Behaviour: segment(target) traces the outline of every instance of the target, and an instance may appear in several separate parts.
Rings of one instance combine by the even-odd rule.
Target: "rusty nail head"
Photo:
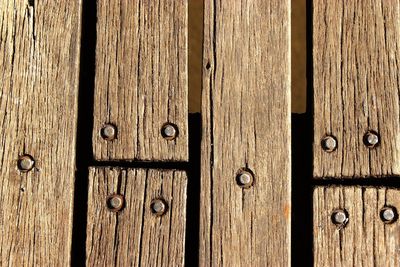
[[[332,152],[336,150],[337,146],[337,141],[335,137],[330,135],[328,135],[323,138],[321,142],[322,148],[327,152]]]
[[[336,225],[340,226],[344,226],[348,221],[348,215],[347,211],[339,209],[340,210],[335,210],[332,214],[331,218],[333,223]]]
[[[167,210],[167,203],[162,199],[154,199],[153,201],[152,199],[151,205],[150,205],[152,213],[157,216],[161,216],[165,214]]]
[[[18,166],[19,170],[23,172],[27,172],[33,169],[34,165],[35,165],[35,161],[31,155],[26,154],[21,156],[20,156],[18,160]]]
[[[395,207],[387,206],[383,208],[382,207],[380,214],[381,219],[384,223],[388,224],[392,223],[396,221],[398,217],[398,215],[397,211]]]
[[[161,133],[163,137],[167,140],[172,140],[176,139],[176,138],[178,134],[178,129],[176,125],[169,123],[165,124],[164,124],[161,130]]]
[[[110,211],[115,212],[117,212],[121,210],[124,206],[124,201],[125,203],[124,196],[117,194],[112,194],[108,196],[106,201],[107,207]]]
[[[379,136],[376,132],[372,131],[370,131],[366,133],[364,137],[364,142],[367,147],[372,148],[376,147],[379,143]]]
[[[101,130],[100,135],[101,133],[101,136],[104,140],[111,141],[115,139],[117,134],[117,130],[116,126],[115,126],[111,124],[105,124]]]
[[[237,175],[236,180],[237,183],[240,187],[245,188],[250,188],[253,184],[254,180],[254,176],[252,173],[252,172],[245,170],[240,170]]]

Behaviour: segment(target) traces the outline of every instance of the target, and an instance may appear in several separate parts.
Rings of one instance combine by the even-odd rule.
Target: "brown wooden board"
[[[0,230],[0,266],[69,266],[71,261],[72,224],[75,166],[75,159],[78,83],[80,48],[81,18],[81,1],[1,1],[0,6],[0,126],[1,151],[0,168]],[[30,171],[22,172],[17,166],[22,166]],[[24,155],[26,160],[22,163],[18,160]]]
[[[398,220],[390,224],[385,224],[381,219],[380,213],[382,208],[390,206],[400,210],[400,190],[394,189],[350,186],[342,187],[329,187],[317,186],[314,191],[314,224],[313,228],[314,246],[314,266],[398,266],[400,257],[400,224]],[[347,211],[348,215],[348,221],[345,226],[341,225],[337,226],[332,221],[331,214],[338,209],[343,209]]]
[[[368,1],[314,0],[313,5],[313,56],[314,110],[314,177],[356,177],[400,175],[399,103],[399,69],[398,62],[400,58],[400,6],[397,0],[384,0]],[[327,135],[333,135],[337,140],[337,149],[330,153],[323,150],[320,141]],[[374,131],[378,134],[380,141],[379,145],[374,148],[368,148],[364,143],[364,135],[370,131]]]
[[[99,0],[97,4],[97,33],[94,108],[93,147],[95,160],[184,161],[188,161],[188,99],[187,40],[187,1],[181,0],[159,0],[155,1],[141,0],[136,1],[122,0]],[[160,132],[165,123],[175,124],[178,129],[178,137],[174,140],[166,140]],[[112,124],[117,128],[116,139],[112,141],[104,140],[101,135],[101,130],[105,124]]]
[[[187,178],[185,172],[172,170],[121,169],[117,168],[90,168],[89,175],[88,219],[87,228],[86,257],[86,266],[183,266],[186,222],[186,198]],[[125,197],[124,207],[118,212],[112,212],[107,207],[107,197],[113,194],[119,194]],[[166,213],[162,216],[156,216],[151,211],[152,200],[160,198],[164,199],[168,207]]]
[[[290,171],[291,167],[290,142],[290,2],[286,0],[225,1],[221,0],[206,0],[204,14],[204,55],[203,64],[202,133],[200,237],[200,266],[288,266],[290,262],[290,234],[291,200]],[[237,184],[236,175],[243,169],[254,173],[254,185],[245,190]]]

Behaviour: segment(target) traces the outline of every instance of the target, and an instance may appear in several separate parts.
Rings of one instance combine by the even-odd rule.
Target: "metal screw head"
[[[244,170],[240,170],[237,175],[236,177],[236,181],[239,186],[243,188],[249,188],[253,185],[254,179],[254,178],[253,174],[249,171]]]
[[[322,148],[327,152],[332,152],[336,150],[337,146],[337,141],[335,137],[330,135],[325,137],[324,137],[321,142]]]
[[[117,130],[116,126],[115,126],[111,124],[107,124],[105,125],[104,125],[100,132],[101,137],[105,140],[110,141],[114,140],[115,139],[117,134]]]
[[[168,123],[162,126],[161,133],[163,137],[167,140],[175,140],[178,135],[178,129],[176,125],[169,123]]]
[[[168,207],[166,201],[162,199],[154,199],[153,201],[152,199],[151,205],[150,205],[152,213],[157,216],[161,216],[165,214],[167,210]]]
[[[124,201],[125,203],[124,196],[117,194],[112,194],[107,197],[106,202],[107,208],[112,212],[117,212],[121,210],[124,206]]]
[[[397,211],[395,207],[394,207],[389,206],[382,208],[380,214],[381,219],[384,223],[388,224],[392,223],[396,221],[398,217],[398,215]]]
[[[348,215],[347,211],[339,209],[340,210],[337,210],[333,211],[332,216],[331,214],[331,219],[334,224],[342,227],[346,225],[348,221]]]
[[[26,154],[19,157],[17,165],[18,165],[18,169],[23,172],[27,172],[33,169],[34,165],[35,165],[35,161],[31,155]]]
[[[376,132],[370,131],[366,133],[364,137],[364,143],[367,147],[372,148],[378,145],[380,140],[379,141],[379,136]]]

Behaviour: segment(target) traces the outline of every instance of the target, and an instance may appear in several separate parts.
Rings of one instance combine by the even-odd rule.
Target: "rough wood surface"
[[[400,58],[400,6],[398,0],[339,1],[314,0],[313,5],[313,36],[314,106],[314,177],[355,177],[400,175],[399,96],[400,81],[398,62]],[[378,132],[381,140],[380,145],[373,149],[367,148],[363,142],[363,135],[370,130]],[[338,149],[331,153],[324,152],[321,146],[321,140],[326,134],[336,136],[338,143]]]
[[[81,1],[0,1],[0,133],[1,145],[0,168],[0,266],[70,266],[75,165],[75,153],[80,39],[81,25]],[[24,154],[30,154],[36,162],[34,167],[31,171],[23,173],[17,167],[18,158]]]
[[[391,224],[385,224],[380,217],[380,212],[383,207],[388,206],[392,206],[399,210],[400,206],[400,191],[396,189],[380,188],[382,189],[349,186],[347,187],[325,187],[319,186],[314,191],[314,231],[313,235],[314,239],[314,266],[399,266],[400,252],[400,224],[398,220]],[[331,216],[332,212],[337,209],[345,209],[348,213],[348,222],[345,227],[339,227],[332,223]]]
[[[205,0],[202,118],[203,130],[201,163],[202,177],[201,181],[200,266],[288,266],[290,262],[290,219],[291,215],[290,172],[291,167],[290,144],[290,1],[274,0],[270,1],[258,0],[252,1],[236,0],[232,1],[214,0]],[[236,184],[237,171],[243,168],[250,169],[254,174],[254,186],[248,189],[243,189]]]
[[[186,198],[187,178],[185,172],[170,170],[121,169],[111,168],[91,168],[89,172],[89,187],[86,259],[87,266],[184,266],[184,252],[186,221]],[[124,208],[118,213],[110,212],[105,205],[107,196],[114,193],[124,195],[126,203]],[[156,198],[164,198],[168,204],[168,211],[164,216],[156,217],[150,210],[151,201]]]
[[[136,1],[122,0],[98,0],[97,5],[97,33],[95,86],[93,143],[94,157],[98,160],[180,161],[188,161],[188,134],[187,123],[188,119],[187,34],[187,0],[159,0],[155,1],[141,0]],[[165,140],[161,134],[161,127],[168,122],[177,125],[179,133],[178,138],[172,141]],[[118,128],[117,139],[113,141],[103,140],[100,135],[101,127],[107,123],[113,124]]]

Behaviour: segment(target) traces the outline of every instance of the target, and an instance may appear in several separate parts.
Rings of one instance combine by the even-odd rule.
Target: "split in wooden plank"
[[[363,177],[400,175],[400,140],[399,101],[400,75],[398,63],[400,59],[400,6],[397,0],[382,0],[370,1],[314,0],[313,5],[313,47],[314,101],[314,177]]]
[[[88,219],[87,228],[86,257],[86,266],[184,266],[184,257],[186,220],[186,201],[187,179],[185,172],[172,170],[160,170],[105,168],[89,168],[89,179]]]
[[[0,170],[1,174],[0,201],[0,224],[1,228],[0,247],[0,266],[69,266],[71,261],[72,226],[76,144],[77,105],[81,23],[81,1],[37,1],[33,6],[26,1],[1,1],[0,6],[0,123],[1,149]]]
[[[314,189],[314,214],[314,234],[314,266],[398,266],[400,257],[400,224],[398,220],[398,209],[400,209],[400,190],[396,189],[349,186],[327,187],[319,186]]]
[[[96,160],[159,161],[188,161],[188,112],[187,27],[188,14],[187,0],[159,0],[155,1],[141,0],[136,1],[122,0],[99,0],[97,4],[97,32],[93,143],[94,156]]]
[[[227,1],[219,0],[206,0],[205,5],[202,114],[203,136],[202,141],[201,178],[200,266],[290,266],[291,183],[290,118],[290,1],[286,0]]]

